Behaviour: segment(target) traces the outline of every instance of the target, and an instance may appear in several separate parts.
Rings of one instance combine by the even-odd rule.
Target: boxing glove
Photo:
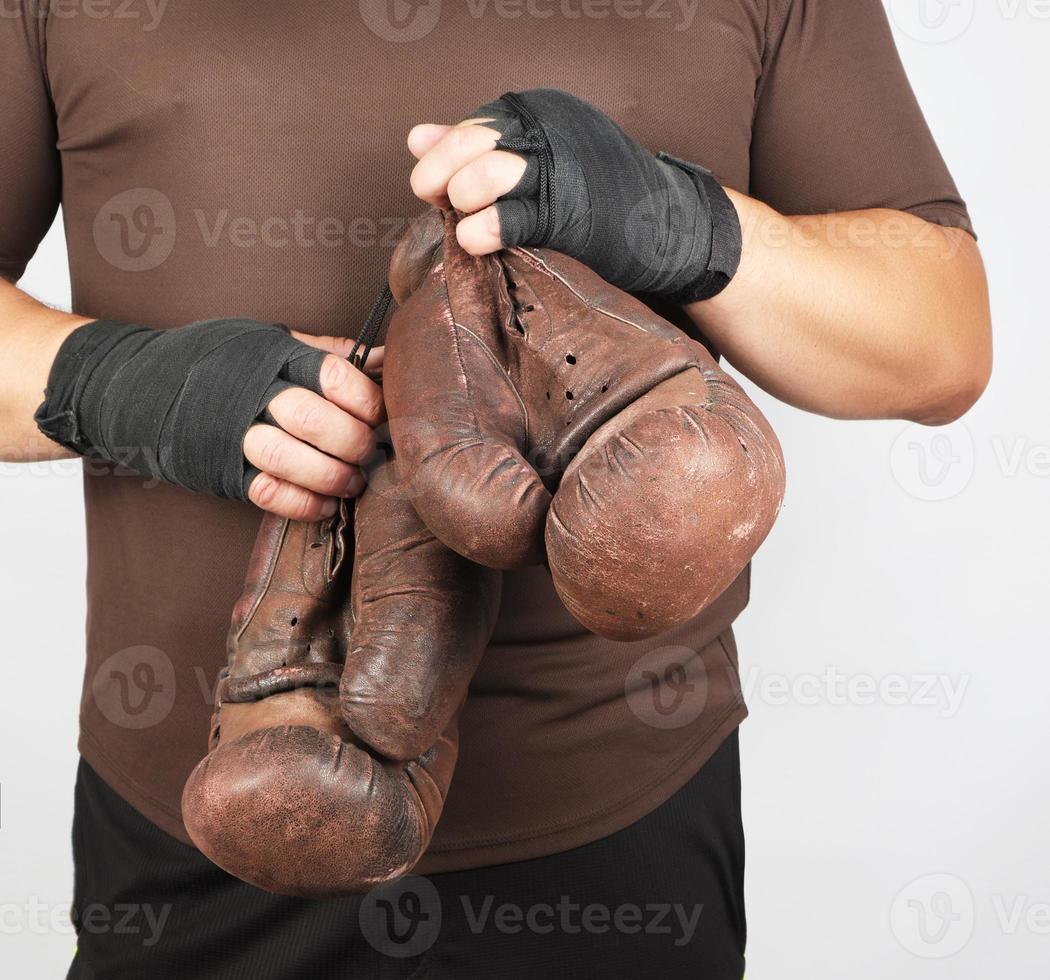
[[[546,560],[564,606],[589,630],[625,641],[658,634],[699,613],[740,574],[772,527],[784,492],[784,467],[778,440],[762,414],[700,344],[577,261],[546,249],[515,248],[484,256],[469,256],[455,240],[456,213],[433,211],[415,221],[393,255],[389,282],[399,304],[386,335],[384,389],[398,478],[409,490],[415,509],[438,538],[455,551],[489,567],[509,569]]]
[[[235,607],[228,643],[228,663],[217,688],[209,753],[192,772],[183,792],[183,818],[191,838],[212,861],[239,878],[267,891],[314,898],[362,892],[409,872],[426,849],[443,808],[458,750],[457,715],[493,628],[499,599],[500,573],[474,565],[440,544],[397,492],[379,492],[384,464],[352,512],[356,555],[351,552],[349,504],[332,520],[308,525],[264,516],[249,568],[244,594]]]

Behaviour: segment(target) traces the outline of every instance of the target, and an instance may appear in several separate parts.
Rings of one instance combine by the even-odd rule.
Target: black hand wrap
[[[272,398],[287,387],[305,387],[320,394],[320,368],[326,353],[296,341],[284,327],[227,318],[165,331],[107,321],[90,322],[74,331],[62,345],[50,372],[45,398],[34,417],[39,428],[50,439],[78,453],[104,458],[173,484],[246,501],[248,486],[258,471],[249,467],[243,453],[243,439],[250,425],[262,419]]]
[[[508,94],[472,113],[470,118],[493,119],[488,125],[502,133],[496,147],[524,156],[528,166],[517,186],[497,201],[503,245],[547,246],[577,258],[612,283],[634,294],[650,294],[679,305],[712,297],[728,284],[740,263],[741,233],[737,213],[722,187],[706,169],[663,154],[655,156],[624,133],[618,125],[590,104],[558,90],[541,89]]]

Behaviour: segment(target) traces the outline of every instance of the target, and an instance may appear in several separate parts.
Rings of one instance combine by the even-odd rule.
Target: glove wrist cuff
[[[689,176],[702,201],[706,201],[711,218],[711,246],[709,258],[703,271],[686,285],[662,297],[676,306],[713,298],[729,284],[736,272],[740,262],[742,246],[742,236],[739,218],[735,208],[722,186],[706,168],[684,161],[661,151],[658,159],[683,171]]]

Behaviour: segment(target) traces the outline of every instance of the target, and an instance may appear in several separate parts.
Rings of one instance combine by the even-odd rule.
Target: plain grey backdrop
[[[844,423],[803,415],[748,387],[782,438],[790,482],[783,515],[754,564],[752,601],[738,625],[742,674],[752,714],[742,730],[745,817],[748,837],[749,978],[788,980],[989,978],[1044,980],[1050,976],[1050,850],[1047,846],[1050,658],[1050,393],[1049,250],[1050,208],[1050,0],[885,0],[910,77],[975,221],[989,271],[996,335],[996,372],[984,399],[962,422],[941,430],[898,423]],[[68,920],[72,880],[70,836],[78,702],[83,669],[84,547],[79,463],[0,467],[2,546],[0,565],[3,677],[0,687],[0,976],[31,980],[63,976],[76,942]],[[69,307],[66,261],[59,221],[36,256],[21,286],[55,305]]]

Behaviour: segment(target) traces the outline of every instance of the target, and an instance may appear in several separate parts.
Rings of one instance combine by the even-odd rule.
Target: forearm
[[[991,367],[990,317],[984,271],[975,241],[962,230],[941,228],[900,211],[878,210],[789,218],[746,196],[729,192],[740,216],[744,239],[740,269],[720,295],[687,308],[691,317],[735,367],[773,395],[800,408],[838,418],[903,418],[932,424],[952,420],[965,412],[985,388]]]
[[[25,462],[73,457],[74,454],[46,438],[37,428],[33,416],[43,397],[51,365],[63,341],[75,328],[91,320],[49,308],[0,278],[0,460],[7,462]]]

